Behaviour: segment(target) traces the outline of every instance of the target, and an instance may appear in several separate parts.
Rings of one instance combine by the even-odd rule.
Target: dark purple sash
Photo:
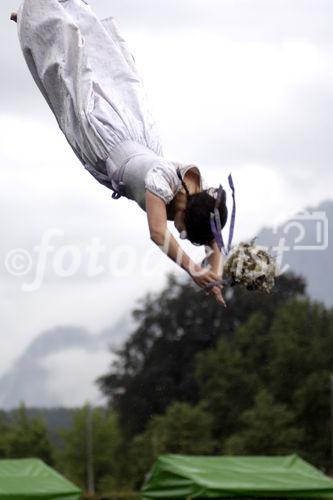
[[[219,211],[218,209],[221,201],[223,189],[221,185],[219,187],[219,191],[215,205],[214,212],[210,214],[210,223],[213,234],[217,244],[221,252],[226,256],[228,255],[231,249],[234,232],[236,211],[235,190],[233,181],[231,173],[228,178],[229,185],[232,192],[233,204],[229,230],[228,242],[227,249],[225,246],[222,234],[222,229]]]

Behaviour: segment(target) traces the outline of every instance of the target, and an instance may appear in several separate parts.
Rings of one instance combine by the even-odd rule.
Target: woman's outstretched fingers
[[[216,287],[215,286],[212,290],[212,291],[215,296],[216,300],[219,304],[225,306],[223,307],[227,307],[227,306],[224,299],[220,288]]]
[[[10,20],[15,21],[13,22],[17,22],[17,14],[16,12],[12,12],[10,16]]]
[[[216,275],[209,270],[198,266],[191,272],[190,273],[193,280],[198,286],[202,288],[206,288],[207,286],[208,285],[216,280]]]

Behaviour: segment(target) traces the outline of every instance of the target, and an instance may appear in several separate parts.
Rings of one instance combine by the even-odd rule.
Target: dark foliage
[[[148,296],[134,313],[138,326],[124,346],[117,351],[117,359],[110,372],[99,380],[100,387],[120,416],[120,423],[126,436],[131,437],[143,431],[152,415],[163,414],[170,403],[174,401],[179,401],[195,404],[199,401],[198,386],[194,376],[196,355],[216,345],[219,339],[232,339],[237,327],[247,321],[254,312],[262,312],[265,321],[264,328],[269,327],[275,312],[280,306],[292,298],[305,296],[305,284],[303,279],[290,274],[279,277],[274,292],[268,295],[258,292],[249,292],[238,287],[231,288],[225,293],[228,304],[227,310],[217,305],[211,298],[207,297],[190,282],[180,282],[170,275],[168,286],[159,296]]]

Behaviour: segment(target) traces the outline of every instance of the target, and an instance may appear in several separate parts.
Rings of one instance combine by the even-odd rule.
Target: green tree
[[[300,386],[295,390],[292,407],[296,415],[298,425],[303,428],[304,434],[302,442],[302,454],[304,458],[328,470],[332,468],[331,457],[331,436],[332,430],[330,418],[330,379],[332,370],[326,370],[320,369],[317,371],[313,371],[306,376]]]
[[[213,452],[214,448],[214,442],[212,438],[212,419],[210,415],[201,408],[197,406],[194,407],[186,403],[175,402],[169,406],[165,414],[154,416],[149,423],[145,432],[135,437],[132,442],[129,455],[129,460],[130,474],[132,478],[132,486],[139,487],[146,473],[151,467],[158,456],[163,453],[196,454],[209,454]]]
[[[197,360],[196,376],[200,389],[201,403],[204,407],[214,418],[214,436],[221,442],[227,437],[236,432],[239,427],[239,415],[246,409],[252,406],[256,394],[262,383],[261,373],[264,373],[267,359],[268,342],[267,337],[267,321],[264,315],[260,313],[256,313],[242,326],[238,328],[232,340],[221,339],[216,347],[199,354]]]
[[[308,375],[315,371],[329,369],[333,360],[333,338],[332,311],[327,311],[322,304],[313,303],[308,299],[292,301],[280,308],[279,313],[274,318],[271,328],[271,358],[269,370],[269,376],[274,394],[286,403],[292,403],[295,391],[303,385]]]
[[[226,292],[228,308],[224,309],[190,282],[178,281],[171,275],[164,291],[156,296],[148,295],[133,314],[138,326],[123,347],[116,352],[116,360],[113,364],[110,372],[100,379],[100,387],[120,416],[121,427],[128,438],[143,432],[152,415],[163,414],[172,401],[181,401],[196,405],[199,400],[198,385],[195,376],[195,359],[197,354],[213,347],[222,338],[229,342],[239,325],[245,323],[254,312],[261,312],[268,328],[276,310],[292,297],[304,295],[305,285],[303,280],[292,275],[282,275],[278,280],[273,294],[263,294],[259,292],[249,292],[239,287],[229,288]]]
[[[116,360],[109,373],[100,379],[100,384],[110,403],[119,415],[123,437],[124,464],[130,463],[133,470],[129,473],[137,485],[159,452],[169,451],[201,453],[185,445],[183,430],[192,428],[178,408],[178,416],[168,417],[174,404],[185,405],[190,413],[198,408],[211,418],[210,439],[216,443],[210,452],[230,450],[228,452],[277,453],[296,451],[320,467],[328,467],[330,458],[329,448],[330,436],[329,380],[333,364],[333,310],[306,299],[304,283],[300,278],[285,274],[278,281],[275,291],[270,296],[233,287],[225,291],[228,306],[226,310],[218,306],[189,283],[170,278],[167,288],[155,296],[148,296],[134,313],[137,327],[126,343],[116,353]],[[128,469],[119,467],[119,476]],[[250,442],[258,439],[257,448]],[[179,435],[175,421],[182,430]],[[125,454],[129,445],[129,457]],[[269,438],[270,429],[273,435]]]
[[[52,466],[53,462],[53,451],[44,421],[40,418],[28,418],[24,405],[20,405],[22,406],[17,410],[13,420],[8,426],[5,437],[7,453],[7,458],[17,458],[36,457],[41,459]]]
[[[304,430],[303,451],[304,457],[323,467],[329,468],[330,462],[330,377],[333,365],[333,309],[326,310],[323,305],[306,300],[297,300],[284,305],[277,314],[271,328],[271,357],[268,376],[270,383],[270,388],[276,400],[286,404],[295,412],[298,425]]]
[[[266,429],[272,428],[272,439],[267,438],[267,448],[273,454],[285,449],[299,451],[303,456],[319,466],[328,468],[330,459],[330,397],[329,390],[330,374],[333,364],[333,309],[327,310],[321,305],[302,298],[288,301],[277,309],[269,322],[262,312],[254,314],[244,324],[237,328],[233,338],[220,340],[217,346],[198,355],[196,375],[200,389],[201,403],[214,419],[214,436],[221,444],[223,450],[250,449],[248,436],[259,431],[261,417],[264,435],[268,436]],[[252,424],[246,427],[244,419],[253,417]],[[269,417],[269,397],[272,398],[272,416]],[[266,447],[264,436],[260,441],[262,448]],[[286,419],[281,418],[284,412]],[[279,434],[279,440],[274,439]],[[259,427],[254,426],[257,421]]]
[[[86,488],[88,458],[89,448],[88,442],[90,433],[91,441],[91,453],[95,482],[98,491],[106,481],[111,484],[111,478],[116,476],[117,470],[117,453],[120,442],[120,437],[118,427],[117,418],[115,414],[102,408],[96,408],[92,410],[87,405],[81,409],[77,410],[75,414],[72,428],[62,433],[62,435],[65,445],[63,450],[56,455],[58,469],[82,488]],[[89,419],[89,412],[91,416]]]
[[[7,421],[4,413],[0,411],[0,458],[6,458],[8,454],[8,445],[7,441],[8,433],[8,423]]]
[[[149,424],[148,429],[152,434],[152,444],[155,456],[164,453],[197,454],[206,454],[212,452],[214,443],[211,436],[212,426],[212,420],[211,415],[198,406],[194,407],[186,403],[174,402],[168,408],[165,414],[161,416],[155,416]]]
[[[240,430],[235,434],[226,439],[223,446],[223,452],[227,454],[259,454],[264,455],[292,453],[299,449],[301,443],[304,437],[303,430],[295,426],[295,414],[285,405],[275,403],[273,397],[267,390],[263,389],[256,396],[253,407],[244,411],[239,418]]]

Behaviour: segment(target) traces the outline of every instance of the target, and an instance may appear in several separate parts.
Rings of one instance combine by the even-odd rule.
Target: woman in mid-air
[[[11,14],[11,19],[17,22],[19,39],[26,62],[35,81],[55,116],[59,126],[73,150],[86,169],[102,184],[113,190],[113,198],[125,197],[136,201],[141,208],[146,211],[151,239],[175,262],[189,274],[197,285],[210,291],[220,305],[224,303],[219,282],[222,276],[222,260],[216,234],[212,228],[212,218],[218,218],[216,227],[221,230],[227,221],[226,195],[223,189],[207,188],[198,167],[191,165],[184,165],[164,159],[156,126],[148,108],[142,83],[131,55],[112,18],[99,21],[85,0],[24,0],[17,13]],[[206,247],[208,266],[204,267],[194,263],[182,249],[167,227],[167,220],[173,220],[181,238]]]

